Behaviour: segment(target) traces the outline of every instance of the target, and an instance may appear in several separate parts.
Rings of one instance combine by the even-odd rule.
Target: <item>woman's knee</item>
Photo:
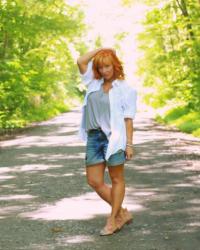
[[[87,178],[87,182],[89,186],[90,186],[94,189],[97,190],[95,189],[99,189],[103,186],[103,182],[102,181],[91,178]]]
[[[109,170],[109,174],[113,185],[114,184],[124,184],[125,180],[124,179],[124,170],[123,165],[121,165],[114,167],[110,167]]]
[[[88,167],[86,170],[87,178],[87,182],[93,189],[97,189],[101,187],[104,183],[104,175],[105,167],[105,163],[99,163],[101,164],[97,164],[94,166]]]
[[[121,176],[116,175],[118,176],[112,175],[111,178],[112,184],[117,184],[115,185],[120,184],[124,184],[125,182],[124,178],[125,177]]]

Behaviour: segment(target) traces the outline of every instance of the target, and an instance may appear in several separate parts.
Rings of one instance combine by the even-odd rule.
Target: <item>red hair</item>
[[[98,69],[98,68],[107,63],[111,63],[113,65],[114,71],[114,75],[115,79],[124,80],[125,76],[123,69],[122,64],[119,60],[115,53],[110,49],[104,49],[102,50],[96,54],[93,60],[93,66],[94,78],[97,79],[101,79],[102,77]]]

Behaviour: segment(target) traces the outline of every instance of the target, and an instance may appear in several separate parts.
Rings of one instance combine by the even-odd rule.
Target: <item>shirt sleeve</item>
[[[124,118],[129,118],[134,119],[135,117],[137,106],[137,91],[133,88],[130,86],[126,86],[128,87],[124,89],[124,95],[123,106],[124,114]]]
[[[81,76],[82,81],[85,85],[89,85],[94,78],[94,76],[92,68],[93,64],[92,61],[90,61],[87,66],[87,69],[85,73],[84,74],[80,74]]]

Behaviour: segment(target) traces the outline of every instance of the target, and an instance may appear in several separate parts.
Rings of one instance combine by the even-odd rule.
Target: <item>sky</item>
[[[90,50],[93,50],[96,38],[101,37],[103,47],[113,47],[116,43],[115,35],[124,32],[128,34],[121,43],[120,48],[116,50],[117,55],[123,63],[126,81],[135,88],[138,94],[137,97],[137,111],[146,111],[150,114],[155,111],[151,107],[145,104],[143,98],[146,94],[154,92],[152,88],[143,86],[143,78],[137,74],[137,60],[142,56],[142,52],[138,48],[137,35],[144,30],[142,22],[145,18],[146,13],[155,7],[154,5],[150,7],[144,4],[142,0],[135,0],[135,3],[127,7],[121,6],[121,0],[65,0],[67,4],[74,5],[79,5],[83,11],[85,16],[84,22],[89,28],[84,40],[84,41],[88,46]],[[161,9],[166,0],[163,0],[155,6]],[[72,52],[74,51],[75,60],[79,56],[72,44]]]
[[[116,44],[115,35],[122,32],[126,32],[127,35],[122,42],[120,50],[115,51],[124,64],[124,69],[126,76],[126,80],[138,90],[142,88],[142,82],[141,78],[137,76],[136,72],[137,68],[137,60],[141,55],[141,51],[139,51],[138,46],[137,39],[136,41],[137,34],[143,30],[142,22],[149,7],[141,3],[141,1],[136,1],[136,4],[126,7],[122,7],[121,0],[75,0],[77,1],[69,0],[65,0],[69,4],[79,4],[83,10],[85,17],[85,22],[90,28],[84,40],[85,40],[91,50],[94,49],[94,43],[97,36],[101,37],[103,43],[103,47],[112,47]]]

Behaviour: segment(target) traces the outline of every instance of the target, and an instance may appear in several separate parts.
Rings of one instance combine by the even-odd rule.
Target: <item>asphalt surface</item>
[[[98,197],[86,183],[84,161],[84,155],[85,146],[77,137],[78,125],[80,121],[80,110],[63,114],[49,121],[40,123],[36,126],[29,128],[9,139],[1,141],[0,156],[0,250],[7,250],[62,250],[66,249],[75,250],[92,250],[99,249],[106,250],[110,249],[117,250],[200,250],[200,140],[193,137],[156,124],[147,113],[139,113],[134,123],[135,129],[134,137],[135,149],[134,159],[126,163],[125,169],[126,185],[126,195],[124,204],[133,214],[134,218],[133,223],[123,228],[120,232],[108,237],[99,237],[99,232],[104,225],[110,209],[108,205]],[[106,179],[109,183],[108,173],[106,171]]]

